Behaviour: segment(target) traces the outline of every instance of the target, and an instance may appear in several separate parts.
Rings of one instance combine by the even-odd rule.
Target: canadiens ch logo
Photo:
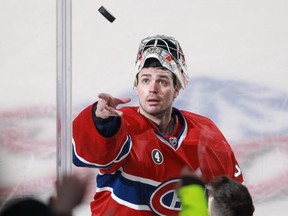
[[[152,152],[152,157],[153,161],[157,164],[161,164],[163,161],[163,155],[162,154],[158,149],[154,149]]]
[[[181,204],[176,190],[175,189],[180,179],[171,179],[159,185],[155,191],[153,193],[150,198],[150,207],[152,211],[158,215],[163,215],[176,216],[178,215],[180,210],[181,210]]]

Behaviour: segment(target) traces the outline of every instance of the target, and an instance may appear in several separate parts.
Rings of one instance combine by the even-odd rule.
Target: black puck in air
[[[112,23],[115,19],[115,17],[106,9],[102,6],[97,10],[106,18],[106,19]]]

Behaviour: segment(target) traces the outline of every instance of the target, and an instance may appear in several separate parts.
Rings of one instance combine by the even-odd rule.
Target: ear
[[[177,85],[176,84],[174,93],[173,97],[175,100],[178,96],[180,91],[180,87]]]
[[[137,97],[139,94],[138,89],[138,85],[134,86],[134,87],[136,95]]]

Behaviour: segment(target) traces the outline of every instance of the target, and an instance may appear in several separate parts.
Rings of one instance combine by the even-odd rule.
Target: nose
[[[149,92],[156,93],[158,90],[158,86],[156,81],[151,81],[150,84],[149,88]]]

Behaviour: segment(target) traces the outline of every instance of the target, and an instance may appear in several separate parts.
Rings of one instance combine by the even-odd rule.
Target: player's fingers
[[[125,104],[130,102],[131,100],[131,98],[121,98],[120,101],[121,99],[121,104]]]
[[[123,112],[121,111],[108,106],[106,106],[105,109],[106,110],[110,113],[110,116],[122,116]]]
[[[131,98],[118,98],[114,97],[109,94],[105,93],[100,93],[98,96],[99,100],[101,99],[107,102],[105,103],[110,107],[116,108],[117,106],[117,105],[121,104],[125,104],[130,102],[131,100]]]
[[[98,98],[100,98],[107,101],[111,100],[112,96],[110,94],[104,93],[99,93],[98,96]]]
[[[102,112],[104,109],[105,111],[105,109],[107,105],[107,101],[100,98],[99,99],[97,105],[97,110],[98,112]]]
[[[113,106],[111,107],[116,108],[117,105],[121,104],[125,104],[130,102],[131,100],[131,98],[112,98],[112,99],[111,103],[108,103],[108,105]]]

